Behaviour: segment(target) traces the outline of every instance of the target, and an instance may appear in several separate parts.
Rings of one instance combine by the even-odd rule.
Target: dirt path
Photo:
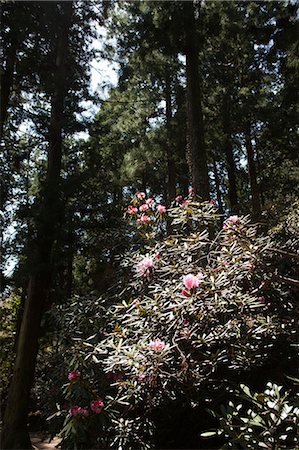
[[[43,433],[33,432],[30,435],[32,445],[35,450],[44,450],[57,449],[57,448],[61,441],[61,439],[57,437],[53,438],[49,443],[49,439],[47,439]]]

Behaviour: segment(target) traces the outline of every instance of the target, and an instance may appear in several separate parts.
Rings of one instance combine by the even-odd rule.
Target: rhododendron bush
[[[119,266],[125,270],[131,269],[131,280],[119,293],[114,294],[114,304],[110,307],[103,339],[91,348],[89,342],[86,357],[91,357],[107,373],[121,374],[113,382],[115,398],[121,398],[127,405],[121,408],[122,421],[138,416],[138,421],[150,418],[153,411],[167,402],[182,399],[185,405],[196,406],[202,396],[202,389],[208,388],[210,392],[222,386],[239,371],[265,364],[278,340],[290,343],[296,327],[294,308],[288,289],[278,281],[276,269],[272,265],[273,244],[268,237],[259,236],[257,226],[251,224],[248,217],[233,216],[228,218],[220,229],[220,218],[213,202],[200,202],[191,194],[187,201],[177,200],[169,210],[155,209],[152,201],[148,202],[143,195],[137,195],[133,205],[125,213],[135,220],[142,233],[151,237],[151,245],[140,250],[123,256]],[[171,221],[171,234],[160,240],[154,241],[155,233],[161,233],[161,220]],[[142,205],[150,205],[146,211],[150,220],[140,221],[136,211],[143,211]]]
[[[165,426],[165,418],[172,417],[178,411],[195,411],[202,416],[203,408],[214,406],[215,397],[222,397],[215,406],[230,399],[231,382],[242,383],[244,374],[257,373],[258,368],[275,363],[264,382],[269,381],[280,361],[287,361],[296,340],[296,325],[298,318],[292,286],[285,283],[289,278],[280,273],[281,258],[287,251],[277,248],[269,236],[263,236],[256,225],[251,224],[248,217],[231,216],[222,222],[214,202],[200,202],[191,191],[186,201],[179,195],[169,208],[158,208],[160,203],[142,193],[137,194],[125,211],[125,220],[138,229],[140,236],[126,253],[119,256],[112,285],[101,298],[74,298],[70,306],[58,306],[58,318],[61,322],[61,334],[69,341],[63,357],[67,362],[72,354],[72,361],[68,363],[68,383],[64,388],[64,398],[60,403],[59,415],[65,418],[63,434],[65,445],[69,445],[70,439],[78,444],[83,436],[94,437],[93,446],[119,448],[143,448],[161,444],[156,429]],[[191,431],[200,438],[200,432],[210,427],[209,423],[207,427]],[[77,395],[77,390],[83,388],[88,390],[85,396]],[[149,220],[139,220],[145,212]],[[169,435],[175,435],[177,430],[170,430]],[[296,256],[293,244],[291,257]]]

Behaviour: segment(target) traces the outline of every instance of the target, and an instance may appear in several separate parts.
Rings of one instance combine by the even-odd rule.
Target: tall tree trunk
[[[65,88],[67,69],[68,38],[72,15],[73,2],[62,2],[61,7],[61,25],[58,29],[55,76],[55,91],[52,99],[49,140],[47,173],[42,204],[40,212],[40,223],[36,243],[36,264],[29,278],[28,292],[18,340],[16,359],[5,412],[2,439],[2,448],[9,449],[24,449],[31,448],[30,438],[27,429],[27,419],[30,391],[32,386],[38,350],[38,341],[42,316],[48,300],[51,275],[51,255],[57,229],[58,219],[57,212],[60,206],[59,197],[59,189],[62,148],[62,134]]]
[[[264,184],[263,179],[261,166],[260,161],[260,157],[259,150],[258,139],[256,133],[254,132],[255,151],[256,157],[256,165],[257,171],[259,174],[259,191],[261,202],[262,209],[264,209],[265,203],[265,199],[263,186]]]
[[[208,200],[210,195],[206,149],[204,139],[204,129],[201,96],[201,89],[199,73],[199,62],[195,14],[193,1],[187,1],[183,2],[184,16],[185,45],[186,65],[187,101],[187,159],[193,188],[195,189],[195,193],[199,195],[203,200]]]
[[[219,212],[222,214],[224,213],[221,191],[220,186],[220,180],[217,165],[215,158],[213,158],[213,168],[215,183],[216,190],[216,194]]]
[[[172,119],[172,113],[171,90],[171,82],[169,73],[166,73],[165,88],[166,110],[166,119],[167,141],[166,147],[167,155],[167,167],[168,175],[167,182],[168,200],[169,204],[173,201],[176,195],[176,168],[174,156],[174,149],[172,133],[172,127],[171,123]]]
[[[251,136],[251,128],[249,123],[246,123],[245,126],[244,137],[245,135],[245,144],[247,152],[248,166],[250,185],[251,191],[252,213],[252,217],[255,221],[260,219],[261,213],[261,205],[260,200],[259,189],[257,181],[257,177],[255,159]]]
[[[224,150],[226,158],[228,175],[229,191],[229,197],[230,209],[231,213],[237,214],[239,211],[238,199],[236,179],[236,167],[233,152],[233,148],[231,138],[230,108],[230,101],[229,94],[225,93],[223,98],[222,119],[224,138]]]
[[[17,44],[17,40],[15,34],[11,40],[11,45],[8,51],[5,70],[1,76],[1,84],[0,107],[0,141],[3,137],[4,126],[6,122],[9,104],[10,97],[13,84],[15,64],[16,62]]]

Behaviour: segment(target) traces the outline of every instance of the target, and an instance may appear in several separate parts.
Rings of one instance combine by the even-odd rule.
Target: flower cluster
[[[72,416],[80,416],[87,417],[89,416],[89,412],[88,408],[84,408],[80,406],[76,405],[75,405],[70,408],[69,413]]]
[[[235,226],[240,220],[239,216],[235,215],[234,215],[232,216],[231,216],[225,221],[223,225],[223,229],[226,230],[233,226]]]
[[[93,400],[90,404],[90,409],[87,407],[83,407],[76,405],[72,406],[69,410],[69,414],[72,416],[78,416],[87,417],[91,414],[89,413],[92,412],[96,414],[100,414],[102,411],[104,407],[104,402],[101,400]]]
[[[162,218],[166,214],[167,210],[166,206],[159,203],[157,205],[152,197],[146,198],[145,192],[137,192],[134,197],[131,203],[124,210],[125,214],[125,218],[129,218],[130,220],[135,219],[138,224],[146,227],[150,224],[154,224],[157,220]]]
[[[104,403],[103,401],[99,399],[100,400],[93,400],[90,405],[90,410],[96,414],[100,414],[102,411],[104,407]]]
[[[71,381],[75,380],[75,379],[80,377],[81,373],[79,370],[73,370],[75,371],[71,371],[68,373],[68,377],[69,381]]]
[[[154,339],[156,340],[150,342],[149,345],[149,347],[155,350],[160,351],[164,349],[165,347],[165,343],[158,338]]]
[[[136,265],[136,270],[139,276],[143,277],[150,274],[153,270],[155,266],[154,265],[152,258],[146,257]]]
[[[90,416],[91,413],[97,414],[101,413],[104,407],[104,402],[100,399],[96,399],[91,401],[89,406],[83,407],[77,404],[71,406],[69,410],[69,415],[72,417],[77,417],[77,416],[86,418]],[[66,391],[68,396],[71,396],[72,400],[76,399],[80,401],[80,397],[78,397],[76,393],[80,392],[80,390],[85,389],[83,386],[81,380],[80,386],[78,391],[78,385],[69,384]],[[68,379],[71,383],[75,380],[79,380],[81,376],[80,370],[73,370],[68,373]]]

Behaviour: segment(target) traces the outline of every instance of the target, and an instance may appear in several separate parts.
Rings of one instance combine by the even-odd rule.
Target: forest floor
[[[55,437],[50,441],[49,442],[49,438],[46,437],[44,433],[40,432],[30,432],[30,436],[32,445],[34,449],[41,450],[47,450],[54,449],[58,447],[61,441],[61,438]]]

